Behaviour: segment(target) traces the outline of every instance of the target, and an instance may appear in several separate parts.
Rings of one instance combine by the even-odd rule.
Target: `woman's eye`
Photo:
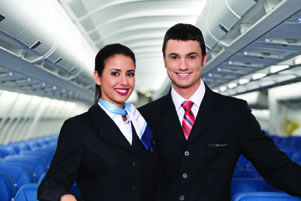
[[[119,73],[117,72],[112,72],[111,75],[115,76],[119,76]]]

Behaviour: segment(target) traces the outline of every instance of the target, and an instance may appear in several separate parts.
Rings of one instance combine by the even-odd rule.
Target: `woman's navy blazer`
[[[75,180],[80,191],[82,200],[87,201],[153,201],[154,199],[159,170],[158,161],[156,153],[146,150],[136,135],[133,135],[133,142],[132,147],[128,142],[114,122],[101,108],[99,105],[95,104],[87,112],[69,119],[65,121],[59,134],[57,149],[46,176],[40,185],[38,191],[38,199],[41,201],[58,201],[61,196],[68,193]]]

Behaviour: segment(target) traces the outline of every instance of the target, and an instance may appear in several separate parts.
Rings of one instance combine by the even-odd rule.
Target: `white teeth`
[[[189,73],[178,73],[179,76],[185,76],[189,75]]]
[[[125,93],[127,92],[127,90],[123,90],[117,89],[118,92]]]

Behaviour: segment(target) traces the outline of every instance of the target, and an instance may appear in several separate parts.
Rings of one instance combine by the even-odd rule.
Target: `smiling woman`
[[[102,74],[99,74],[97,70],[94,72],[95,80],[97,85],[101,86],[101,98],[110,102],[117,105],[122,108],[124,103],[128,98],[132,92],[135,84],[135,65],[134,61],[130,56],[126,56],[121,54],[118,54],[113,56],[106,59],[105,64],[106,67],[103,70]]]
[[[64,124],[59,135],[57,150],[47,173],[38,190],[38,199],[41,201],[73,201],[79,199],[69,191],[75,181],[79,189],[82,199],[87,201],[98,200],[100,195],[103,201],[129,200],[134,201],[138,200],[149,201],[154,200],[157,181],[159,177],[158,159],[155,150],[155,143],[153,139],[152,133],[146,122],[134,105],[125,103],[132,92],[135,85],[135,54],[127,47],[120,44],[110,44],[101,49],[96,56],[95,63],[95,70],[94,74],[96,86],[95,103],[87,112],[69,119]]]

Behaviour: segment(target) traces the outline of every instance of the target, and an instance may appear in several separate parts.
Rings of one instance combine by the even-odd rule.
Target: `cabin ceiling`
[[[187,0],[183,1],[175,0],[126,0],[104,0],[100,1],[92,0],[59,0],[59,1],[67,13],[96,51],[103,47],[105,44],[114,43],[121,43],[131,48],[135,53],[137,62],[136,75],[136,90],[142,93],[159,90],[167,76],[166,71],[164,67],[161,48],[164,35],[167,29],[178,22],[182,22],[195,24],[197,19],[205,5],[207,0]]]
[[[301,4],[294,1],[282,1],[259,1],[247,12],[241,18],[238,23],[233,26],[211,49],[209,46],[208,60],[207,65],[204,70],[203,77],[206,83],[216,90],[227,95],[235,95],[265,88],[269,88],[294,82],[299,82],[301,79],[301,17]]]
[[[192,23],[201,28],[207,45],[208,61],[203,74],[203,78],[208,85],[216,91],[229,95],[234,95],[262,88],[270,87],[284,83],[298,81],[301,74],[296,72],[299,64],[297,60],[301,52],[301,26],[300,22],[301,16],[301,4],[293,0],[281,0],[209,1],[202,0],[178,1],[167,0],[163,1],[139,0],[126,1],[120,0],[111,1],[77,0],[59,0],[62,6],[90,43],[97,50],[109,43],[120,42],[132,48],[137,57],[137,91],[142,92],[167,91],[170,87],[162,59],[161,48],[164,34],[168,28],[178,22]],[[270,66],[281,65],[282,71],[277,72],[271,71]],[[285,72],[283,65],[289,65]],[[255,76],[265,76],[260,79]],[[290,73],[290,68],[294,73]]]
[[[127,45],[135,52],[137,61],[136,76],[136,92],[147,94],[151,93],[155,98],[160,96],[168,90],[170,86],[163,62],[161,49],[164,35],[167,29],[173,25],[180,22],[194,24],[202,30],[206,44],[208,57],[207,63],[203,70],[203,78],[207,84],[216,91],[228,95],[236,95],[260,89],[301,81],[301,7],[300,0],[187,0],[100,0],[42,0],[29,0],[25,1],[11,0],[1,0],[0,5],[0,88],[9,90],[62,99],[79,101],[91,103],[94,91],[93,71],[94,57],[97,51],[105,45],[111,43],[121,43]],[[63,21],[64,16],[69,19]],[[74,28],[67,24],[67,20]],[[82,36],[85,41],[80,40]]]

